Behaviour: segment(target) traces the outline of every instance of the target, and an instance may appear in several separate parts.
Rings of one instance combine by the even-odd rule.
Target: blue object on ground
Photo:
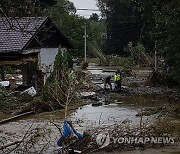
[[[78,142],[79,142],[83,139],[83,135],[82,135],[75,130],[70,127],[69,126],[67,122],[68,121],[64,121],[63,128],[63,132],[61,138],[58,140],[57,144],[58,146],[62,146],[62,140],[66,137],[70,136],[73,130],[74,134],[78,137]]]
[[[79,133],[75,130],[73,129],[74,134],[78,137],[78,142],[79,142],[83,139],[83,135]]]
[[[63,135],[64,137],[72,135],[71,134],[71,129],[68,125],[67,121],[64,121],[63,130]]]

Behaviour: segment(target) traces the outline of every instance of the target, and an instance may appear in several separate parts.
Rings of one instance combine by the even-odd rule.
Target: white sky
[[[76,8],[79,9],[83,8],[84,10],[84,8],[87,9],[98,9],[96,5],[96,0],[68,0],[72,2],[73,2]],[[77,13],[77,14],[82,15],[83,15],[87,18],[93,13],[97,13],[99,16],[100,12],[98,11],[91,11],[85,10],[87,11],[82,11],[78,10]]]

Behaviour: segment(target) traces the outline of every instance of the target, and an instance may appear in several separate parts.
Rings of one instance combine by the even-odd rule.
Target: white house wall
[[[46,80],[50,75],[53,70],[53,69],[55,58],[58,52],[58,48],[42,48],[39,53],[38,57],[39,61],[39,69],[45,74],[44,79],[44,83]]]

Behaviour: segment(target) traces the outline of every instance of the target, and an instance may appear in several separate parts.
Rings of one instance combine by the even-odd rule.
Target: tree
[[[50,8],[49,11],[49,15],[53,20],[57,26],[64,34],[69,39],[72,44],[74,48],[71,52],[76,55],[78,54],[79,56],[82,55],[82,54],[84,50],[84,37],[83,39],[84,33],[84,29],[85,19],[84,18],[77,15],[75,15],[76,11],[76,9],[72,2],[70,2],[67,0],[58,0],[56,6]]]
[[[76,9],[73,3],[68,0],[20,0],[16,1],[12,0],[3,0],[1,1],[0,2],[0,16],[4,16],[8,19],[10,17],[16,19],[17,17],[34,16],[36,17],[41,16],[47,16],[51,18],[52,20],[56,25],[70,41],[72,44],[74,48],[73,53],[83,53],[84,39],[83,37],[84,33],[83,27],[85,22],[85,19],[76,15],[75,16],[76,10]]]
[[[99,17],[96,13],[92,13],[92,14],[89,19],[90,21],[94,20],[92,21],[98,21],[99,19]]]
[[[140,39],[141,29],[143,26],[143,21],[141,20],[141,16],[138,11],[139,5],[140,4],[136,2],[138,1],[130,0],[125,1],[123,0],[118,0],[120,1],[112,0],[98,0],[98,5],[101,10],[103,15],[107,21],[107,38],[106,42],[105,53],[110,54],[116,53],[117,54],[123,55],[128,54],[124,51],[124,47],[130,42],[139,42]]]
[[[148,21],[148,23],[149,27],[148,27],[147,31],[149,35],[154,41],[156,44],[156,49],[159,55],[163,56],[166,66],[168,66],[168,75],[173,79],[174,79],[180,83],[180,51],[179,41],[180,37],[179,35],[180,31],[179,27],[180,15],[180,5],[179,1],[175,0],[168,1],[166,0],[165,1],[161,0],[157,1],[153,0],[147,0],[143,2],[142,12],[144,20]]]
[[[96,48],[98,49],[96,50],[102,50],[104,48],[106,36],[106,24],[104,19],[101,19],[98,21],[93,20],[89,19],[88,22],[88,50],[91,50],[91,51],[88,52],[94,52],[90,49],[92,45]]]
[[[20,0],[16,1],[12,0],[1,0],[0,3],[0,14],[1,16],[12,17],[19,17],[32,16],[36,16],[43,15],[47,10],[47,8],[52,6],[56,4],[57,0]]]

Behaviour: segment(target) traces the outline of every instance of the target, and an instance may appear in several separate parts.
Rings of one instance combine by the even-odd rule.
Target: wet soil
[[[177,142],[179,143],[175,143],[174,145],[158,148],[150,148],[141,150],[139,149],[131,151],[126,151],[116,152],[118,151],[114,152],[104,152],[106,151],[94,153],[92,154],[120,154],[118,153],[125,154],[179,154],[180,152],[180,142]]]
[[[109,76],[113,76],[115,70],[111,69],[107,70],[107,68],[99,68],[95,66],[90,66],[87,72],[90,76],[94,90],[96,93],[95,98],[91,99],[83,99],[86,105],[80,106],[82,107],[76,106],[69,108],[69,113],[68,120],[72,121],[76,129],[81,133],[89,129],[100,127],[110,127],[114,125],[119,123],[126,122],[132,127],[137,127],[140,123],[141,119],[144,124],[151,124],[155,121],[160,112],[151,114],[148,116],[144,115],[142,119],[136,115],[143,109],[151,108],[162,108],[168,104],[173,102],[173,98],[170,103],[169,97],[166,97],[168,93],[173,93],[172,90],[165,86],[153,87],[144,86],[145,79],[150,72],[149,70],[135,71],[133,77],[124,77],[123,82],[123,91],[119,93],[115,92],[105,91],[103,89],[104,84],[103,83],[105,77]],[[58,148],[56,143],[60,136],[58,129],[49,121],[53,121],[61,126],[64,119],[64,111],[60,110],[52,113],[43,113],[27,117],[25,119],[21,119],[15,122],[11,122],[0,126],[0,131],[2,138],[8,138],[7,142],[11,141],[15,138],[19,138],[23,136],[23,135],[32,123],[34,128],[45,128],[45,130],[50,132],[49,140],[51,147],[46,153],[52,153],[53,150]],[[136,153],[134,154],[155,153],[162,153],[175,154],[180,151],[180,143],[175,143],[177,144],[170,147],[157,148],[153,149],[153,148],[142,150],[124,151],[126,152],[121,151],[121,153],[127,154]],[[100,102],[100,105],[94,106],[92,104]],[[41,146],[42,144],[45,142],[41,142]],[[2,119],[3,113],[1,117]],[[104,154],[106,153],[102,152]]]

